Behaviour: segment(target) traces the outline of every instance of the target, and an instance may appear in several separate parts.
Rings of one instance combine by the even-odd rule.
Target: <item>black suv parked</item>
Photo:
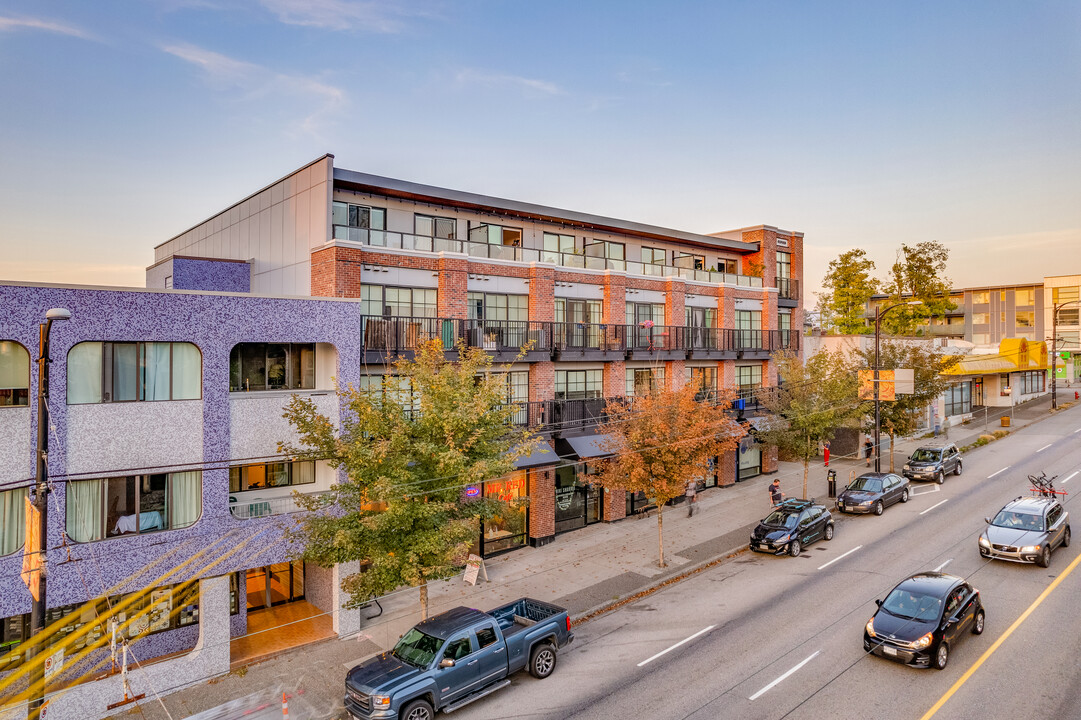
[[[910,480],[933,480],[940,484],[944,483],[946,474],[952,473],[959,476],[962,472],[962,456],[954,443],[947,443],[940,445],[934,445],[922,446],[915,451],[903,468],[903,475]]]
[[[781,555],[787,552],[794,557],[799,555],[803,546],[821,538],[832,540],[834,533],[834,525],[830,511],[823,506],[817,504],[812,500],[792,499],[786,500],[777,506],[751,533],[750,546],[751,550]]]

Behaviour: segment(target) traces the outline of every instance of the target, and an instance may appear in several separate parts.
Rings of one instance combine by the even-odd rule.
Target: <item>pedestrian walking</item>
[[[866,466],[870,467],[871,463],[872,454],[874,449],[874,444],[870,437],[867,437],[864,443],[864,450],[866,462]]]
[[[828,440],[824,444],[824,466],[829,468],[830,450],[830,444]]]
[[[692,480],[688,482],[685,492],[685,497],[687,498],[688,506],[688,517],[692,517],[696,508],[697,488],[697,480]]]
[[[775,478],[769,486],[769,489],[771,504],[774,507],[780,504],[784,498],[784,493],[781,491],[779,478]]]

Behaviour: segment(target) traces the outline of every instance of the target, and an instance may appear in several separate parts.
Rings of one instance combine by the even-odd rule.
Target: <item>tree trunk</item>
[[[802,497],[807,499],[808,495],[808,486],[809,464],[808,460],[804,459],[803,464],[803,493]]]
[[[663,540],[663,512],[664,502],[658,500],[657,507],[658,534],[659,552],[659,560],[658,565],[662,568],[666,567],[664,559]]]
[[[894,454],[895,436],[892,434],[890,434],[890,447],[889,470],[891,473],[894,472]]]
[[[428,617],[429,606],[428,587],[426,579],[423,579],[419,587],[419,592],[421,608],[421,620],[426,620]]]

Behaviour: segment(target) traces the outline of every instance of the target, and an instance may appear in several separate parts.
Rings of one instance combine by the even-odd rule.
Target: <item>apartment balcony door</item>
[[[275,564],[247,570],[245,575],[248,612],[292,602],[304,599],[304,561],[294,561]]]

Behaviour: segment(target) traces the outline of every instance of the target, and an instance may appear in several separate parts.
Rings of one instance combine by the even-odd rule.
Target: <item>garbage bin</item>
[[[827,472],[828,490],[828,497],[833,498],[837,497],[836,488],[836,471],[831,469]]]
[[[1011,420],[1010,416],[1002,416],[1000,419],[1001,427],[1010,427]]]

